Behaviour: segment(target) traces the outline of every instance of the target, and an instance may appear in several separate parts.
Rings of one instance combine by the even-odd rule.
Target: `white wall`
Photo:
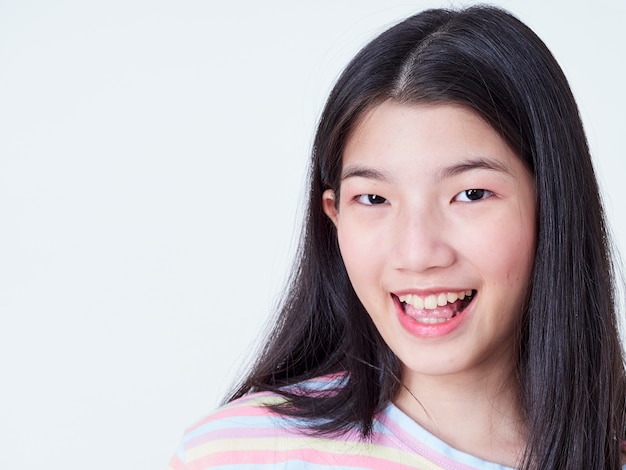
[[[135,0],[0,0],[0,373],[0,468],[53,469],[165,468],[185,426],[214,407],[243,363],[283,284],[298,233],[307,157],[317,116],[334,79],[356,50],[384,27],[415,11],[442,4],[434,1],[320,0],[298,4],[289,1]],[[623,208],[623,180],[626,175],[625,6],[621,0],[574,1],[506,0],[494,2],[512,10],[538,32],[562,63],[579,100],[619,249],[626,254],[626,212]]]

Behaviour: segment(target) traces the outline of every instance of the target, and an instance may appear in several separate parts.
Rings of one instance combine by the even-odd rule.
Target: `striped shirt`
[[[280,469],[284,470],[359,469],[402,470],[414,469],[429,470],[513,470],[508,467],[485,461],[451,447],[428,432],[391,403],[375,417],[371,439],[363,440],[356,429],[340,435],[326,436],[308,434],[294,423],[294,419],[280,416],[272,412],[266,405],[279,403],[285,399],[270,393],[255,393],[229,403],[187,430],[180,447],[170,463],[169,470],[201,470],[209,468],[228,470],[250,469],[255,470]],[[332,381],[329,377],[307,383],[307,388],[322,390]]]

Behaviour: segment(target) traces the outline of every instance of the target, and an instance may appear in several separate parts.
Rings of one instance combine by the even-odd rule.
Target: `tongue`
[[[444,306],[439,306],[435,309],[417,309],[411,305],[407,304],[404,305],[406,314],[413,318],[442,318],[449,319],[456,315],[460,311],[462,300],[458,300],[453,303],[448,303]]]

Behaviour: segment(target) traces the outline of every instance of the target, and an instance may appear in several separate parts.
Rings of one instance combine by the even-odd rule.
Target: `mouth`
[[[418,323],[427,325],[445,323],[456,317],[468,307],[476,295],[476,290],[469,289],[458,291],[444,292],[422,296],[415,294],[398,295],[392,294],[394,298],[399,304],[403,312],[409,317]]]

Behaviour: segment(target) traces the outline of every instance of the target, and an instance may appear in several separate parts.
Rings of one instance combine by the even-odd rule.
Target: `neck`
[[[431,433],[455,448],[483,459],[513,467],[518,464],[523,453],[525,440],[524,424],[518,394],[519,387],[515,378],[498,376],[491,373],[477,374],[457,374],[453,376],[427,376],[408,373],[403,373],[403,385],[395,402],[400,409]]]

